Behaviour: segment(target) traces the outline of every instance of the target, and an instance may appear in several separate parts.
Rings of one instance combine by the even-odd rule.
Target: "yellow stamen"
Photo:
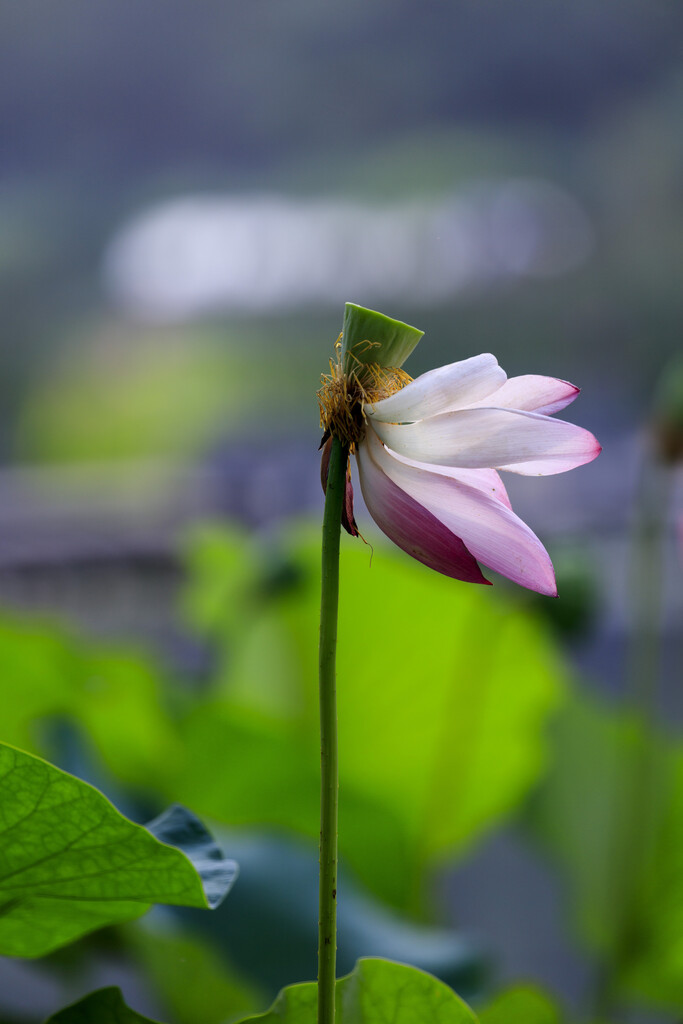
[[[324,431],[338,438],[353,451],[365,434],[366,421],[364,406],[380,401],[399,391],[413,379],[401,368],[382,366],[376,363],[364,363],[350,353],[356,364],[353,369],[345,373],[341,361],[341,334],[335,344],[336,360],[330,359],[330,373],[321,375],[322,388],[317,392],[320,411],[320,424]],[[376,343],[366,341],[359,344],[372,348]]]

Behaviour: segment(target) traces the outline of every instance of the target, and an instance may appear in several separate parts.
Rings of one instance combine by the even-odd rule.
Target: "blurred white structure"
[[[550,182],[523,179],[473,187],[459,195],[433,202],[419,201],[380,205],[333,199],[296,199],[265,195],[223,197],[191,196],[163,203],[138,215],[115,235],[104,257],[105,286],[113,299],[131,313],[152,318],[186,318],[212,311],[260,311],[312,305],[335,305],[350,296],[372,296],[373,300],[396,299],[417,304],[448,300],[465,291],[508,284],[521,277],[551,277],[569,272],[588,258],[594,244],[593,230],[585,213],[573,197]]]

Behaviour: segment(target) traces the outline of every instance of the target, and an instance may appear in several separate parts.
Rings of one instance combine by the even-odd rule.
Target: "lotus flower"
[[[534,476],[564,472],[594,460],[602,448],[588,430],[552,417],[576,398],[580,389],[563,380],[531,374],[508,379],[493,354],[477,355],[430,371],[412,380],[399,367],[406,348],[410,351],[422,333],[348,303],[344,334],[346,347],[321,392],[321,420],[327,435],[338,436],[355,454],[362,493],[369,512],[382,531],[403,550],[432,569],[458,580],[489,585],[477,562],[523,586],[546,595],[557,595],[553,566],[547,551],[529,527],[513,512],[499,470]],[[403,345],[372,343],[373,316],[393,326],[395,333],[415,332]],[[349,474],[343,519],[348,532],[358,534],[353,516],[352,487]],[[347,320],[357,333],[361,318],[361,345],[346,338]],[[329,455],[329,445],[323,456],[323,487]],[[386,363],[387,355],[397,357],[393,365]],[[382,363],[369,361],[382,354]]]

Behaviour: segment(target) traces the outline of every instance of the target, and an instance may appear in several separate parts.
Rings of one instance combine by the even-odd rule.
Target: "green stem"
[[[321,816],[320,849],[318,983],[318,1024],[333,1024],[335,1014],[337,849],[338,789],[337,719],[336,700],[336,655],[339,581],[339,559],[341,518],[346,482],[348,451],[336,437],[332,443],[328,475],[323,525],[322,552],[322,581],[319,656],[319,678],[321,757]]]

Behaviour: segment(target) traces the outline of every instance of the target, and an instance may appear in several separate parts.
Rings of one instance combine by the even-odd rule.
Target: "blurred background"
[[[649,685],[649,732],[666,723],[666,749],[677,764],[676,729],[683,718],[680,686],[681,557],[672,524],[683,513],[673,471],[649,463],[655,397],[680,346],[683,264],[683,7],[663,0],[0,0],[0,595],[6,616],[6,686],[35,696],[10,716],[2,739],[33,748],[98,783],[120,805],[153,815],[161,799],[183,798],[219,826],[255,826],[231,840],[246,868],[234,901],[244,900],[232,923],[227,902],[221,934],[244,1005],[259,1007],[285,981],[303,980],[316,970],[304,929],[301,959],[287,960],[287,943],[264,969],[258,926],[270,913],[257,902],[289,857],[303,890],[316,872],[307,814],[273,812],[280,796],[212,801],[137,755],[122,722],[117,742],[79,697],[54,699],[64,646],[130,645],[155,668],[159,708],[141,712],[132,675],[121,684],[130,720],[169,714],[167,729],[187,740],[187,717],[220,704],[235,729],[235,715],[260,716],[282,732],[303,706],[284,637],[293,616],[314,618],[316,525],[320,510],[316,393],[349,300],[417,325],[427,333],[406,368],[412,373],[491,350],[509,374],[540,373],[569,379],[583,389],[567,416],[598,435],[604,447],[600,460],[566,476],[508,482],[514,508],[544,540],[558,569],[561,601],[549,604],[497,584],[492,613],[468,589],[451,596],[378,540],[369,576],[367,549],[348,553],[364,595],[374,586],[391,601],[393,572],[434,611],[420,626],[406,620],[414,642],[451,627],[442,599],[475,618],[485,639],[490,615],[520,615],[519,635],[529,628],[554,667],[523,708],[515,704],[530,658],[521,642],[506,662],[514,752],[488,809],[411,859],[416,892],[382,889],[362,842],[347,856],[354,955],[380,953],[423,964],[477,1000],[518,976],[545,985],[574,1013],[621,1011],[623,1021],[674,1021],[683,1009],[683,931],[679,922],[648,945],[655,926],[638,918],[640,962],[631,945],[573,920],[582,917],[575,882],[561,874],[547,808],[566,802],[565,826],[570,835],[608,831],[611,790],[592,808],[591,824],[566,825],[586,795],[569,791],[581,761],[589,789],[602,772],[603,729],[615,740],[635,664]],[[162,991],[168,970],[139,936],[102,940],[88,969],[95,979],[124,978],[139,1006],[183,1023],[182,993]],[[6,961],[0,973],[6,1021],[39,1019],[58,990],[78,994],[72,961],[30,968]],[[258,757],[240,731],[240,770],[247,791]],[[224,978],[202,1021],[230,1019]],[[307,896],[280,908],[279,928],[291,936]],[[462,698],[463,727],[476,730],[476,691]],[[381,915],[401,911],[405,945],[387,947],[396,922]],[[665,979],[651,971],[663,948],[674,949]],[[189,944],[169,962],[209,961]],[[564,779],[551,751],[575,749]],[[667,874],[683,906],[683,863]],[[401,747],[428,742],[404,722]],[[366,835],[369,803],[348,827]],[[131,749],[131,760],[108,759],[108,744]],[[683,857],[677,839],[657,839],[657,847]],[[366,512],[357,513],[362,532],[375,541]],[[580,865],[599,861],[599,852],[577,852]],[[138,950],[122,967],[122,944]]]

